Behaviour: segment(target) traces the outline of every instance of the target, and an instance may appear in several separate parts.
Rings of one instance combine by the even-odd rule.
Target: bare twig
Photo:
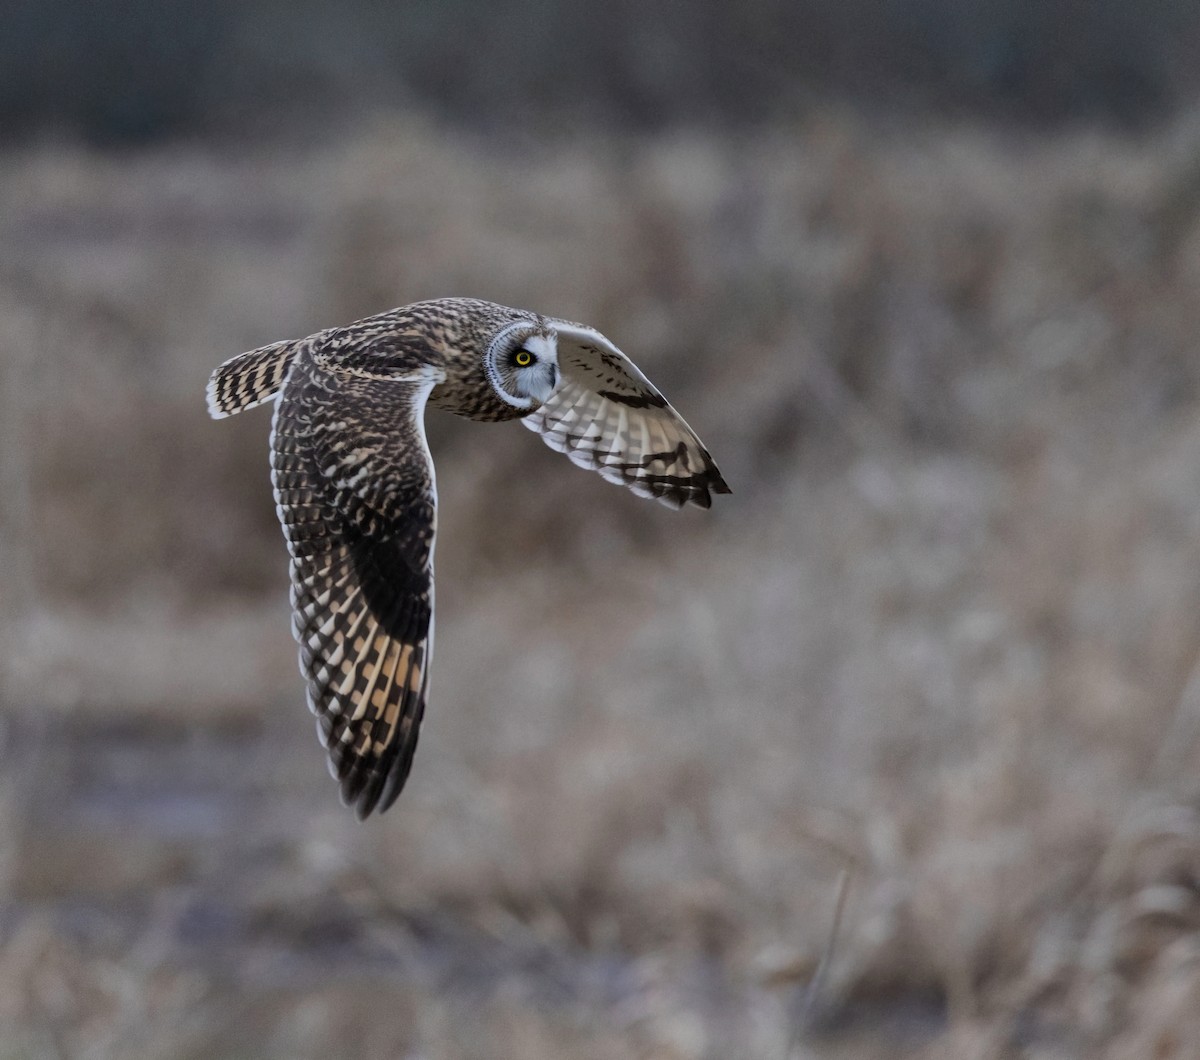
[[[792,1015],[787,1047],[784,1056],[786,1060],[794,1055],[802,1037],[812,1026],[816,1017],[821,993],[827,979],[834,954],[852,874],[850,868],[842,868],[838,877],[834,915],[825,948],[812,977],[806,986],[797,988],[793,1004],[790,1008]]]

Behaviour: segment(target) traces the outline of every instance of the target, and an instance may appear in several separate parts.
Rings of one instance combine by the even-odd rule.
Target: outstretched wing
[[[311,356],[301,356],[288,378],[273,421],[271,448],[274,492],[291,557],[293,621],[309,703],[343,798],[363,818],[377,808],[381,813],[396,799],[410,771],[426,700],[432,643],[434,538],[436,527],[436,487],[423,425],[426,400],[442,376],[427,366],[385,379],[327,370]]]
[[[565,454],[578,466],[596,470],[608,481],[629,486],[637,495],[654,498],[675,509],[690,503],[709,509],[712,494],[730,492],[711,456],[691,428],[633,363],[601,333],[577,324],[552,319],[548,322],[556,331],[560,380],[549,400],[521,422],[539,434],[549,447]]]

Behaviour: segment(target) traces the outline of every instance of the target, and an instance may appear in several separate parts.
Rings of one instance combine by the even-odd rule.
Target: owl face
[[[532,411],[548,400],[560,380],[555,333],[526,320],[504,326],[489,343],[484,357],[485,369],[492,387],[500,399],[509,406],[524,411]]]

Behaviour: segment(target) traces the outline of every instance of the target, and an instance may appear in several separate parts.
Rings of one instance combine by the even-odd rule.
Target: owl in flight
[[[443,299],[416,303],[297,340],[281,341],[231,358],[214,371],[207,386],[209,415],[220,419],[275,399],[270,444],[273,489],[290,556],[292,619],[310,706],[344,800],[361,819],[394,803],[409,774],[426,700],[433,636],[433,551],[437,520],[435,475],[424,427],[426,405],[482,421],[518,419],[574,463],[671,507],[711,507],[711,494],[730,492],[712,458],[690,427],[625,355],[599,332],[585,326],[477,300]]]

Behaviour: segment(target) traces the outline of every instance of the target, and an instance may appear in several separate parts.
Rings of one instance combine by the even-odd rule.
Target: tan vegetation
[[[701,134],[496,145],[418,123],[388,124],[320,149],[227,155],[182,148],[119,156],[45,145],[0,156],[0,454],[5,724],[0,836],[0,1057],[784,1058],[839,1058],[1190,1057],[1200,1038],[1200,332],[1200,125],[1187,121],[1140,141],[1083,133],[1040,139],[948,126],[880,130],[835,113],[801,126],[727,140]],[[709,443],[735,492],[707,514],[660,510],[582,473],[515,426],[431,422],[442,504],[435,690],[409,790],[385,818],[360,826],[338,803],[304,706],[285,610],[284,552],[266,482],[266,412],[214,425],[203,414],[206,373],[228,354],[424,296],[472,294],[594,323],[633,354]],[[841,870],[852,874],[842,929],[821,995],[806,1008],[805,987],[827,942]]]

